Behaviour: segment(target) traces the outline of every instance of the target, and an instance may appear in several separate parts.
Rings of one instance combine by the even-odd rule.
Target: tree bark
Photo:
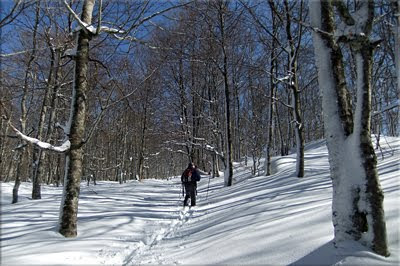
[[[141,123],[141,131],[139,147],[138,171],[139,176],[139,180],[145,179],[144,178],[144,155],[146,147],[147,122],[148,118],[147,119],[148,111],[148,96],[148,92],[144,92],[146,93],[145,100],[143,104],[143,108],[144,112]]]
[[[45,158],[45,151],[34,145],[33,152],[33,157],[32,178],[33,182],[32,195],[32,199],[41,199],[41,189],[42,173],[43,169],[42,165]],[[50,69],[48,77],[48,82],[45,95],[42,104],[42,106],[39,118],[38,131],[36,137],[37,139],[42,140],[44,133],[45,122],[50,100],[52,95],[52,88],[54,87],[53,80],[53,71],[55,64],[55,55],[54,51],[51,51],[51,58]],[[50,50],[54,49],[50,45]]]
[[[371,229],[373,237],[372,242],[368,244],[374,251],[381,255],[388,256],[389,253],[387,245],[386,226],[383,205],[384,196],[380,184],[377,169],[377,158],[373,146],[371,138],[371,93],[372,89],[371,82],[371,75],[373,63],[373,54],[374,46],[367,37],[361,39],[354,49],[357,66],[357,105],[355,118],[357,123],[354,130],[354,134],[360,138],[358,143],[362,165],[365,176],[365,185],[360,186],[360,197],[365,199],[367,206],[365,210],[358,210],[359,207],[357,206],[354,218],[355,223],[354,226],[362,229],[367,232]],[[370,11],[374,8],[370,6]],[[361,227],[365,224],[366,228]],[[359,236],[362,240],[363,235]]]
[[[75,66],[75,79],[72,98],[70,120],[70,127],[69,138],[72,146],[66,156],[63,198],[61,203],[60,220],[60,225],[59,232],[66,237],[75,237],[77,234],[77,221],[78,205],[80,189],[80,184],[82,173],[83,149],[82,148],[85,130],[85,124],[87,101],[88,79],[88,71],[89,43],[91,38],[91,34],[83,29],[81,29],[78,36],[77,51]],[[83,4],[81,18],[87,25],[91,25],[92,14],[95,2],[95,0],[85,0]]]
[[[59,81],[60,83],[61,61],[61,54],[62,52],[59,48],[51,53],[55,53],[56,65],[54,73],[54,80],[51,93],[50,100],[50,114],[47,123],[47,129],[45,138],[47,143],[54,145],[55,141],[53,140],[53,136],[56,122],[56,118],[58,101],[58,96],[57,96],[60,86]],[[52,169],[51,165],[56,165],[57,169],[59,166],[60,155],[57,154],[58,160],[50,156],[46,158],[46,152],[42,151],[40,159],[41,162],[47,161],[49,168]],[[44,164],[42,162],[38,167],[38,177],[40,180],[44,180],[45,174],[44,168]],[[48,173],[48,181],[53,180],[53,173],[57,173],[57,171],[53,171],[49,170]],[[60,176],[56,176],[57,186],[59,182]]]
[[[302,119],[301,108],[300,96],[300,92],[298,84],[297,71],[297,56],[298,52],[295,50],[300,48],[296,47],[294,41],[291,31],[291,17],[290,13],[289,4],[287,0],[284,1],[286,16],[286,33],[290,49],[288,60],[288,65],[289,85],[290,90],[292,94],[293,114],[296,143],[297,156],[296,165],[296,177],[304,177],[304,126]],[[301,25],[299,25],[300,29],[297,38],[301,39]],[[299,12],[302,12],[301,7]],[[302,8],[302,2],[301,5]]]
[[[371,76],[373,45],[369,39],[372,27],[373,15],[373,1],[361,2],[356,12],[363,12],[363,25],[361,33],[334,39],[335,27],[333,6],[331,1],[310,1],[312,26],[319,31],[313,31],[313,38],[317,63],[319,84],[323,92],[323,107],[325,127],[333,189],[332,218],[334,226],[335,240],[336,245],[348,240],[354,240],[371,249],[378,254],[385,256],[389,256],[387,243],[383,204],[383,196],[376,168],[376,158],[370,136],[371,114]],[[357,71],[357,103],[354,120],[350,101],[350,97],[346,87],[343,59],[341,48],[337,42],[340,38],[350,45],[353,52]],[[351,12],[342,9],[338,11],[349,27],[353,25],[347,22]]]
[[[277,45],[275,37],[274,39],[273,37],[270,58],[270,89],[269,102],[268,125],[268,130],[267,141],[265,165],[265,175],[268,176],[272,174],[271,167],[271,149],[273,145],[273,136],[275,124],[274,121],[275,104],[274,97],[276,84],[275,80],[276,76],[275,75],[277,68],[277,60],[275,50]],[[272,21],[273,35],[276,36],[277,30],[275,13],[273,8],[274,4],[272,0],[270,0],[269,3],[271,10]]]
[[[221,38],[221,47],[223,59],[223,66],[222,73],[224,81],[225,105],[225,118],[226,140],[226,152],[225,156],[226,166],[224,179],[225,181],[225,186],[233,186],[233,156],[232,133],[231,119],[230,100],[230,89],[228,81],[228,63],[226,47],[225,24],[225,12],[226,4],[221,1],[219,4],[218,17],[219,15],[219,23]]]
[[[22,156],[23,151],[18,150],[17,152],[16,159],[18,163],[16,171],[16,176],[14,185],[13,189],[12,204],[17,203],[18,201],[18,195],[19,189],[21,182],[20,173],[21,169],[20,164],[21,164]]]
[[[29,88],[28,89],[29,83],[29,77],[32,76],[32,65],[34,61],[36,56],[37,36],[37,32],[39,23],[40,11],[40,1],[37,1],[36,5],[35,14],[35,22],[33,30],[32,43],[32,52],[29,58],[25,74],[23,89],[23,94],[20,105],[21,107],[21,117],[20,121],[21,127],[21,132],[26,135],[27,109],[26,104]],[[27,159],[26,156],[28,155],[25,147],[17,150],[20,154],[18,157],[16,175],[15,184],[13,190],[13,199],[12,203],[18,203],[18,190],[20,185],[22,168],[24,163]],[[32,175],[32,179],[33,189],[35,186],[35,180]],[[23,145],[24,141],[20,140],[20,145]],[[36,164],[35,160],[33,163]]]

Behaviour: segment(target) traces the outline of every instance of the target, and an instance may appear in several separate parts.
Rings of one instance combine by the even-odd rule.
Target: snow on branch
[[[312,30],[312,31],[320,34],[322,38],[323,37],[329,37],[333,36],[333,34],[329,32],[323,30],[319,27],[316,27],[309,24],[301,20],[294,17],[291,19],[298,24],[301,25],[306,28]]]
[[[15,132],[19,138],[35,145],[36,145],[41,148],[47,150],[49,150],[62,153],[68,151],[70,148],[70,144],[71,146],[69,139],[67,139],[64,143],[59,146],[55,146],[49,143],[43,142],[38,139],[31,137],[28,136],[24,134],[17,129],[10,123],[9,124],[10,126]]]
[[[292,75],[288,74],[290,75],[285,76],[281,78],[275,78],[276,81],[283,82],[287,80],[291,80],[290,79]]]
[[[63,3],[64,5],[71,14],[81,27],[82,28],[86,31],[90,30],[88,29],[87,28],[87,24],[82,21],[79,17],[69,5],[66,0],[63,0]]]
[[[204,148],[205,148],[205,150],[213,153],[221,157],[222,159],[224,156],[223,152],[218,152],[218,151],[215,147],[208,144],[206,144]]]
[[[105,26],[101,26],[99,30],[101,31],[99,32],[105,32],[111,34],[125,34],[126,32],[124,30],[112,28]]]
[[[29,50],[25,50],[12,53],[4,54],[0,54],[0,57],[8,57],[17,55],[25,53],[32,51],[32,49],[27,49]]]
[[[31,52],[34,50],[38,51],[42,51],[48,49],[48,47],[42,47],[44,48],[28,49],[24,50],[10,53],[4,54],[0,54],[0,57],[9,57],[18,55]],[[65,45],[61,45],[57,46],[52,46],[53,49],[63,48],[64,46]]]
[[[98,35],[102,32],[104,32],[110,34],[123,34],[127,33],[123,30],[114,28],[106,27],[108,26],[95,27],[84,22],[81,23],[83,24],[78,25],[73,31],[73,32],[77,32],[83,28],[89,32],[94,35]]]
[[[74,29],[74,32],[76,32],[82,29],[83,29],[87,32],[89,32],[94,35],[99,35],[101,31],[102,32],[105,32],[111,34],[125,34],[126,32],[122,30],[111,28],[105,26],[101,26],[97,28],[82,21],[79,17],[69,5],[66,1],[67,0],[63,0],[64,5],[68,10],[77,22],[79,25],[78,27]],[[101,23],[100,17],[99,19],[99,23]],[[101,9],[101,4],[100,6],[100,11]],[[101,17],[101,12],[100,15]]]
[[[101,17],[102,1],[100,1],[99,14],[98,23],[98,27],[95,27],[86,23],[82,21],[72,8],[69,5],[66,0],[62,0],[64,5],[77,22],[80,25],[72,32],[76,32],[82,29],[86,31],[86,33],[90,33],[96,36],[103,32],[107,33],[119,40],[126,40],[136,42],[147,46],[152,49],[160,49],[160,47],[151,46],[147,43],[136,38],[132,36],[129,36],[129,34],[133,29],[138,27],[142,24],[152,19],[153,18],[171,10],[180,7],[185,6],[191,3],[192,1],[178,5],[172,6],[163,10],[156,12],[151,15],[144,18],[137,23],[132,25],[128,30],[106,27],[108,26],[101,26]]]
[[[65,56],[74,57],[77,55],[77,47],[72,47],[74,48],[68,49],[64,52],[63,57]]]
[[[349,42],[355,40],[360,37],[365,37],[368,29],[367,25],[373,22],[371,17],[368,13],[368,1],[361,1],[359,6],[356,11],[351,14],[348,9],[342,1],[336,0],[334,3],[341,19],[341,21],[338,25],[334,33],[335,40],[339,42]]]
[[[291,105],[287,104],[280,99],[281,98],[267,96],[265,97],[271,99],[275,102],[277,102],[290,109],[291,109],[295,108]]]
[[[158,47],[150,45],[146,42],[142,40],[136,38],[132,36],[126,35],[128,36],[120,36],[118,35],[114,32],[110,31],[109,33],[114,33],[113,36],[117,39],[123,41],[121,40],[126,40],[138,43],[146,46],[151,49],[161,49],[161,47]]]
[[[61,131],[62,129],[65,135],[69,135],[69,126],[67,125],[61,125],[61,124],[57,122],[55,125],[56,127],[61,129]]]

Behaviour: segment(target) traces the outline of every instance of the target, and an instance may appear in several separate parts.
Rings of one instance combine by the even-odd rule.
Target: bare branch
[[[284,47],[280,42],[276,35],[270,32],[268,28],[259,20],[259,18],[254,12],[251,7],[250,7],[245,3],[241,0],[240,0],[241,4],[246,8],[252,17],[253,19],[260,28],[270,36],[277,42],[279,46]],[[276,12],[277,16],[280,17],[280,16],[279,12]],[[286,49],[282,49],[286,52],[287,52]]]
[[[96,35],[99,35],[101,27],[102,7],[102,0],[100,0],[99,3],[98,19],[98,26],[96,30]]]
[[[14,5],[8,14],[3,17],[0,21],[0,28],[1,28],[11,23],[20,15],[22,11],[34,3],[34,1],[30,2],[29,2],[25,0],[18,0],[17,2],[16,0]]]
[[[1,100],[0,103],[0,110],[1,118],[5,120],[9,120],[10,118],[8,110],[5,106],[3,100]]]
[[[311,30],[315,32],[320,34],[322,38],[323,37],[330,37],[334,36],[334,34],[329,32],[324,31],[317,27],[314,27],[309,24],[294,17],[292,17],[292,20],[297,23],[305,27],[306,28]]]
[[[186,3],[172,6],[163,10],[156,12],[151,15],[144,18],[138,22],[132,25],[131,25],[129,29],[125,31],[123,30],[117,30],[104,27],[100,28],[102,29],[100,30],[110,34],[119,40],[127,40],[139,43],[147,46],[152,49],[156,49],[160,48],[158,47],[151,46],[147,43],[129,35],[132,30],[136,28],[155,17],[165,13],[176,8],[182,7],[188,5],[194,1],[189,1]],[[120,36],[116,34],[123,34],[126,36]],[[145,12],[143,8],[142,13]]]
[[[347,8],[342,0],[334,0],[332,3],[336,8],[339,14],[343,21],[344,22],[349,26],[351,26],[355,25],[355,22],[353,18],[349,12],[348,8]]]
[[[82,144],[84,144],[88,142],[91,138],[94,132],[97,127],[97,126],[103,117],[105,112],[108,109],[101,106],[101,111],[99,115],[97,117],[95,121],[93,126],[92,127],[89,131],[89,132],[85,140],[82,141]],[[109,95],[107,99],[107,103],[109,102],[113,93],[113,90]]]
[[[281,100],[279,98],[275,97],[266,96],[266,98],[272,99],[273,101],[278,102],[284,106],[290,109],[293,109],[294,107],[290,105],[287,104]]]
[[[400,100],[397,100],[396,102],[390,105],[384,107],[380,110],[373,112],[373,114],[371,115],[375,116],[379,115],[390,110],[400,107]]]
[[[126,32],[129,33],[132,29],[136,28],[145,22],[150,20],[155,17],[167,12],[176,8],[183,7],[192,3],[194,1],[190,1],[188,2],[183,4],[172,6],[163,10],[156,12],[151,15],[144,18],[142,20],[135,24],[131,26],[129,30]]]
[[[127,94],[123,96],[119,99],[111,103],[104,107],[104,109],[106,109],[120,102],[129,97],[140,88],[138,87],[140,86],[145,82],[152,77],[152,76],[156,71],[159,67],[156,67],[152,72],[139,83],[137,87],[132,90],[132,91]]]
[[[87,28],[88,25],[82,21],[79,17],[69,5],[66,0],[63,0],[63,3],[64,5],[70,13],[78,23],[85,32],[87,33],[89,32]]]

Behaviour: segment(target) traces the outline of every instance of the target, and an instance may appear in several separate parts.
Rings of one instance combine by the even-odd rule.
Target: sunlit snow
[[[399,199],[400,195],[399,172],[399,138],[381,138],[384,160],[380,151],[377,152],[381,182],[385,195],[385,211],[391,256],[387,258],[376,255],[355,243],[347,243],[338,250],[333,247],[333,228],[331,220],[331,206],[332,192],[327,153],[324,140],[306,145],[305,160],[305,177],[301,179],[295,177],[295,154],[273,158],[273,176],[251,176],[251,169],[240,163],[234,163],[234,187],[223,187],[224,176],[212,179],[204,175],[198,186],[198,207],[183,209],[180,179],[133,181],[121,185],[116,182],[100,182],[95,186],[82,183],[78,219],[78,237],[67,239],[58,234],[56,228],[62,189],[52,186],[42,186],[42,200],[30,200],[31,183],[23,183],[20,188],[20,203],[10,205],[13,183],[1,183],[1,265],[83,265],[194,264],[213,264],[314,265],[399,265]]]

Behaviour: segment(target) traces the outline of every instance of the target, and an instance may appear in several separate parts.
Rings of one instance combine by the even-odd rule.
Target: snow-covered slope
[[[33,201],[28,199],[31,193],[30,184],[22,183],[20,190],[20,203],[11,205],[12,183],[1,183],[1,265],[25,264],[56,265],[87,264],[126,265],[149,264],[203,264],[330,265],[336,264],[353,265],[400,265],[399,225],[400,191],[399,173],[400,138],[387,138],[382,143],[383,153],[378,152],[381,183],[384,189],[388,236],[392,255],[388,258],[377,256],[354,243],[348,243],[347,249],[335,249],[332,244],[333,228],[331,221],[331,185],[326,147],[323,141],[308,144],[306,151],[306,176],[301,180],[294,176],[295,156],[290,156],[274,158],[274,175],[253,177],[250,167],[235,163],[235,186],[223,188],[223,177],[212,179],[206,176],[200,181],[198,191],[198,207],[183,209],[181,189],[179,178],[168,180],[148,180],[140,182],[133,181],[122,185],[111,182],[101,182],[96,186],[82,184],[79,209],[78,238],[66,239],[57,233],[56,227],[62,189],[50,186],[43,186],[42,200]]]

